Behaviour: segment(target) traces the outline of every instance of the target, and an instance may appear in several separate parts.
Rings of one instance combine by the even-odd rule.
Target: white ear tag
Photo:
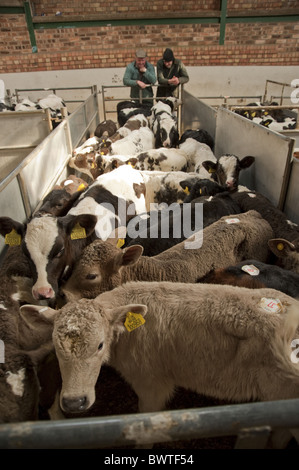
[[[262,298],[260,301],[259,305],[266,311],[272,313],[279,313],[283,311],[283,307],[279,299],[267,298]]]
[[[258,268],[253,265],[243,265],[241,269],[245,272],[251,275],[251,276],[255,276],[259,275],[260,272]]]
[[[236,218],[228,218],[230,219],[225,219],[225,222],[228,224],[235,224],[240,222],[240,219]]]

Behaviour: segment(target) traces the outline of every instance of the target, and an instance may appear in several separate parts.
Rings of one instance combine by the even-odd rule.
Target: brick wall
[[[68,28],[58,27],[54,29],[36,29],[35,34],[38,52],[33,54],[24,14],[1,14],[0,19],[0,73],[43,71],[116,67],[125,67],[133,58],[136,47],[141,46],[147,49],[150,60],[153,64],[160,58],[165,47],[172,47],[176,56],[180,57],[187,66],[216,65],[299,65],[299,22],[275,22],[232,23],[226,25],[225,41],[224,45],[219,45],[219,24],[194,24],[103,26]],[[205,10],[219,10],[221,2],[216,0],[186,1],[166,1],[158,0],[137,2],[124,0],[99,2],[90,1],[78,2],[62,1],[58,2],[41,0],[33,2],[35,18],[41,17],[42,13],[49,18],[60,10],[62,19],[76,15],[122,14],[132,18],[137,13],[144,12],[144,18],[147,12],[180,12],[183,6],[185,12],[195,12],[197,17]],[[276,10],[282,8],[296,8],[297,0],[282,1],[250,0],[228,0],[228,9],[236,11],[263,9]]]

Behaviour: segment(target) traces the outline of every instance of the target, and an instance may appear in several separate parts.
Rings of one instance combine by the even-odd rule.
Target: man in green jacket
[[[129,64],[126,68],[125,73],[123,79],[123,85],[131,87],[130,97],[138,102],[140,97],[140,90],[142,90],[142,103],[151,106],[154,104],[152,99],[146,99],[153,97],[153,90],[151,85],[155,84],[156,80],[155,67],[147,61],[147,53],[142,49],[138,49],[136,52],[136,57],[134,61]]]
[[[163,58],[157,62],[157,76],[159,85],[157,91],[156,97],[164,97],[173,96],[177,98],[179,94],[179,89],[178,85],[186,83],[190,80],[189,79],[188,73],[184,65],[181,60],[174,58],[173,50],[166,48],[163,54]]]

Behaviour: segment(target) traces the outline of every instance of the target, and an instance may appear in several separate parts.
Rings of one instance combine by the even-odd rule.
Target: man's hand
[[[168,80],[168,82],[170,85],[174,85],[175,86],[179,85],[180,81],[179,83],[179,78],[174,76],[174,77]]]
[[[138,80],[136,82],[138,86],[142,89],[146,88],[147,86],[148,85],[143,82]]]

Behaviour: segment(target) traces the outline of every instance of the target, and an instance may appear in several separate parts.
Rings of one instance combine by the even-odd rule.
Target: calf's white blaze
[[[234,156],[221,156],[219,160],[219,164],[221,164],[226,175],[226,183],[233,183],[237,160]]]
[[[18,396],[22,397],[24,392],[24,390],[25,368],[21,368],[17,373],[13,373],[9,371],[6,372],[6,381],[11,387],[14,394]]]
[[[51,288],[47,278],[47,266],[49,259],[49,255],[52,248],[54,246],[55,240],[58,235],[58,231],[57,222],[55,218],[44,216],[46,217],[33,218],[27,226],[27,229],[25,237],[25,242],[32,260],[35,265],[37,273],[37,280],[32,288],[33,296],[35,291],[41,288]]]

